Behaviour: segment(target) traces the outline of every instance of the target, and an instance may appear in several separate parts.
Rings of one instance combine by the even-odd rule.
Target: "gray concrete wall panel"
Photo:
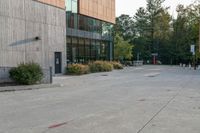
[[[33,61],[39,63],[44,69],[52,66],[54,71],[54,52],[62,52],[63,62],[63,71],[66,64],[65,62],[66,54],[66,29],[65,10],[44,4],[31,0],[0,0],[0,67],[14,67],[18,64],[22,62],[28,62]],[[36,40],[35,37],[39,37],[39,40]]]

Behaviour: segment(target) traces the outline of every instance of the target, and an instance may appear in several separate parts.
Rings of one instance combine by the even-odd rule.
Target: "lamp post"
[[[196,49],[195,51],[196,46],[194,42],[193,42],[191,46],[191,52],[193,56],[193,60],[194,70],[196,70]]]
[[[137,55],[137,61],[141,60],[140,59],[140,54],[142,54],[138,52]]]
[[[200,17],[199,19],[199,53],[200,51]]]

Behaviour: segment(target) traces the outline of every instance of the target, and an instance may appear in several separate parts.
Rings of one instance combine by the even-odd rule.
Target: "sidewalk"
[[[61,83],[65,81],[62,81],[68,79],[72,79],[75,77],[73,76],[67,76],[62,75],[54,77],[53,78],[53,83],[51,84],[45,84],[29,85],[21,85],[9,84],[4,86],[0,86],[0,93],[3,92],[17,91],[32,90],[43,89],[50,88],[61,87],[64,85]]]
[[[0,87],[0,92],[4,92],[17,91],[30,90],[43,89],[48,88],[61,87],[61,85],[59,84],[39,84],[37,85],[24,85],[10,86]]]

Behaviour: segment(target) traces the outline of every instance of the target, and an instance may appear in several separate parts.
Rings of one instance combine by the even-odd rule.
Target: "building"
[[[0,82],[6,81],[9,76],[8,72],[11,67],[14,67],[23,62],[29,62],[33,61],[39,63],[42,67],[46,75],[48,76],[49,70],[50,65],[53,69],[53,73],[60,73],[64,70],[64,66],[66,66],[66,62],[64,60],[66,57],[66,23],[65,0],[59,0],[50,2],[49,0],[0,0]],[[57,56],[61,56],[64,61],[58,60]]]
[[[99,59],[112,60],[113,56],[113,41],[111,34],[112,24],[115,23],[115,0],[0,0],[0,82],[4,82],[7,77],[8,79],[8,72],[10,68],[14,67],[23,62],[31,62],[31,61],[39,63],[43,69],[49,71],[51,66],[53,74],[65,73],[64,69],[67,63],[86,62],[86,61]]]
[[[66,21],[67,31],[67,61],[68,63],[87,62],[93,60],[112,60],[113,58],[113,46],[112,29],[113,25],[115,22],[115,0],[66,0],[66,15],[67,23]]]

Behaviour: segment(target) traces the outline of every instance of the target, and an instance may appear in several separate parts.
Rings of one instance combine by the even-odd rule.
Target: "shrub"
[[[19,65],[15,68],[12,68],[9,72],[11,80],[12,79],[18,83],[20,84],[29,85],[35,84],[41,81],[43,77],[43,74],[42,69],[39,64],[35,63],[27,63],[25,64],[23,63]]]
[[[114,69],[123,69],[123,65],[121,63],[113,61],[113,62],[110,63],[112,64]]]
[[[113,66],[110,62],[102,61],[96,61],[94,62],[89,64],[90,70],[92,72],[108,72],[113,70]]]
[[[76,64],[71,64],[73,65],[68,65],[70,66],[66,67],[66,72],[67,74],[76,75],[88,74],[89,72],[89,66],[88,65]]]

